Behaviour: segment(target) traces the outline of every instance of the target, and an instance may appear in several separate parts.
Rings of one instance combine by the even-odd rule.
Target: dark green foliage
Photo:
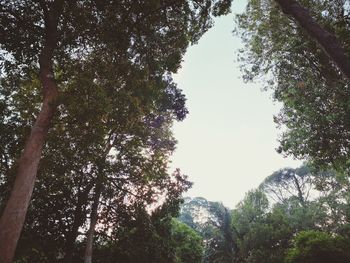
[[[202,237],[196,232],[191,228],[185,224],[182,223],[177,220],[172,220],[172,237],[174,244],[176,248],[176,261],[174,262],[181,263],[201,263],[203,255],[204,249]]]
[[[307,253],[298,242],[300,247],[289,250],[289,262],[339,262],[332,258],[327,258],[327,254],[337,254],[335,248],[343,238],[333,237],[337,232],[347,238],[349,202],[349,166],[350,152],[349,143],[350,97],[348,81],[315,41],[311,39],[296,21],[282,13],[275,0],[249,0],[246,12],[236,17],[237,26],[236,31],[242,38],[246,48],[239,53],[245,81],[259,80],[264,82],[265,88],[273,90],[274,99],[283,103],[281,111],[274,119],[279,126],[285,128],[280,137],[280,146],[277,151],[301,159],[306,159],[312,162],[313,168],[306,166],[296,169],[283,169],[266,178],[259,189],[267,194],[273,204],[262,206],[256,206],[249,196],[259,200],[260,193],[249,193],[246,199],[233,212],[233,225],[237,228],[240,250],[239,262],[282,262],[293,237],[301,231],[318,230],[317,234],[299,234],[312,242],[325,247],[325,258],[317,257],[317,253],[322,254],[323,247],[315,247]],[[331,1],[301,0],[297,1],[309,10],[312,17],[327,30],[336,36],[348,55],[350,55],[349,36],[350,29],[348,0]],[[314,261],[302,257],[309,252]],[[263,241],[260,236],[266,237]]]
[[[177,119],[177,114],[172,108],[172,104],[156,101],[150,97],[143,105],[138,102],[144,95],[125,96],[121,93],[117,98],[115,105],[120,105],[116,109],[112,107],[113,97],[106,97],[106,89],[101,89],[95,85],[84,85],[75,96],[67,96],[67,100],[62,98],[63,103],[48,139],[48,147],[45,151],[39,171],[39,184],[35,189],[33,202],[27,217],[24,238],[28,234],[27,240],[41,240],[43,250],[53,254],[49,261],[53,262],[58,253],[65,254],[70,242],[74,242],[78,234],[78,228],[85,224],[93,189],[97,179],[103,176],[104,186],[103,197],[107,200],[112,197],[120,201],[127,195],[127,190],[133,191],[136,187],[140,193],[147,188],[153,189],[140,197],[146,204],[153,202],[156,197],[155,190],[164,187],[162,180],[168,177],[166,165],[168,156],[174,148],[175,142],[169,129],[172,119]],[[139,107],[132,108],[125,116],[119,115],[119,110],[124,111],[128,103],[137,102]],[[106,144],[110,144],[116,153],[104,158]],[[85,96],[91,103],[72,98]],[[27,242],[21,242],[20,245],[25,251]],[[162,112],[155,108],[162,106]],[[178,107],[179,112],[185,110]],[[124,100],[126,104],[119,103]],[[164,92],[160,88],[159,93]],[[165,98],[166,94],[160,94]],[[142,170],[143,176],[139,175]],[[147,154],[142,153],[147,150]]]
[[[118,233],[118,237],[115,241],[111,240],[108,247],[104,247],[103,244],[98,247],[96,253],[96,262],[119,262],[132,263],[153,262],[157,263],[168,262],[175,262],[175,248],[172,243],[171,236],[171,216],[157,212],[151,216],[142,208],[136,208],[133,212],[131,217],[120,224],[119,229],[115,229]],[[102,253],[104,249],[106,253]],[[99,250],[103,250],[100,253]]]
[[[350,108],[350,101],[349,84],[318,45],[293,21],[281,12],[275,1],[269,0],[257,1],[253,0],[249,3],[245,13],[237,17],[237,30],[240,34],[245,44],[245,49],[240,53],[246,81],[262,77],[267,88],[273,89],[275,99],[283,103],[283,107],[279,115],[275,117],[276,123],[287,128],[281,135],[279,151],[300,158],[311,158],[317,166],[326,167],[331,166],[339,170],[348,169],[349,152]],[[348,13],[349,5],[344,0],[334,1],[303,0],[299,2],[310,10],[312,16],[324,27],[335,34],[345,49],[350,56],[349,36],[350,28]]]
[[[301,232],[293,239],[293,248],[288,250],[285,262],[288,263],[326,263],[330,262],[339,263],[345,263],[350,262],[350,240],[346,240],[346,239],[339,236],[333,236],[329,234],[323,232],[309,231]]]
[[[178,212],[182,193],[192,185],[178,172],[172,176],[162,179],[162,194],[166,192],[164,203],[152,211],[145,204],[145,199],[136,199],[131,203],[127,203],[124,198],[133,198],[125,193],[119,193],[120,197],[116,195],[110,205],[103,204],[99,219],[100,224],[96,231],[94,246],[94,262],[128,262],[132,263],[155,262],[161,263],[166,262],[187,262],[185,261],[176,261],[179,259],[184,260],[182,254],[186,253],[193,259],[200,259],[193,262],[199,262],[202,255],[201,240],[197,235],[187,239],[181,240],[181,230],[177,229],[172,221]],[[74,249],[71,262],[83,262],[84,240],[80,238],[75,240],[74,226],[85,223],[86,217],[86,212],[77,213],[77,208],[85,209],[77,204],[66,206],[74,210],[69,210],[64,214],[53,201],[53,208],[43,207],[43,211],[47,211],[48,216],[46,222],[51,224],[45,225],[44,215],[39,214],[34,220],[31,215],[28,221],[39,225],[31,225],[32,229],[25,229],[19,247],[17,258],[19,262],[67,262],[65,255],[68,251],[71,234],[74,238],[73,243]],[[49,235],[45,235],[45,231],[51,231]],[[55,218],[53,211],[57,209]],[[189,246],[194,251],[188,251]],[[41,212],[37,207],[35,211]],[[82,217],[80,222],[78,216]],[[70,218],[71,213],[74,217]],[[60,214],[56,215],[58,210]]]
[[[303,166],[296,169],[283,169],[266,178],[258,190],[250,191],[232,212],[232,229],[236,245],[235,262],[283,262],[287,254],[292,253],[293,238],[304,231],[318,231],[322,237],[326,236],[331,237],[336,235],[347,244],[349,239],[348,231],[350,222],[347,215],[349,207],[347,179],[340,177],[333,171],[322,172],[314,170],[309,166]],[[323,253],[316,245],[312,253]],[[289,262],[309,262],[302,260]],[[323,262],[334,262],[329,260]]]
[[[158,263],[169,262],[178,263],[195,262],[200,263],[202,256],[202,238],[187,226],[172,218],[177,214],[180,199],[173,196],[173,199],[169,199],[161,206],[151,213],[147,212],[144,207],[137,205],[124,210],[123,215],[120,215],[114,226],[110,237],[106,237],[102,232],[98,237],[95,257],[97,262],[117,262],[134,263],[153,262]]]
[[[184,119],[187,113],[184,96],[172,81],[171,73],[176,72],[188,45],[197,41],[212,24],[212,16],[227,14],[231,1],[103,1],[64,1],[62,12],[59,16],[57,43],[54,54],[54,71],[60,94],[56,113],[38,173],[37,185],[17,253],[17,258],[24,261],[47,262],[81,260],[80,256],[84,234],[82,230],[87,228],[97,186],[102,185],[98,202],[99,223],[110,223],[105,231],[110,233],[112,225],[117,233],[121,226],[113,223],[115,218],[130,220],[134,213],[144,213],[145,221],[138,228],[137,236],[145,239],[151,244],[158,244],[153,232],[146,229],[150,224],[144,210],[160,198],[168,198],[172,210],[177,209],[181,193],[188,188],[187,182],[177,170],[174,177],[168,175],[167,164],[176,142],[170,130],[173,121]],[[38,60],[45,37],[44,16],[60,1],[3,1],[1,8],[2,36],[0,43],[2,49],[0,102],[1,120],[1,143],[0,192],[1,210],[4,205],[13,181],[17,159],[40,106],[41,88],[38,79]],[[155,256],[160,263],[172,255],[165,250],[154,246],[152,252],[164,253]],[[140,246],[139,256],[148,249]]]
[[[174,120],[183,120],[188,112],[185,106],[185,97],[172,81],[171,74],[177,71],[183,56],[189,44],[196,43],[212,24],[212,16],[226,14],[229,10],[231,1],[87,1],[63,1],[62,12],[58,14],[57,45],[53,53],[54,78],[58,84],[59,96],[57,108],[38,172],[38,179],[16,258],[26,261],[47,262],[81,260],[81,242],[88,227],[94,197],[100,192],[97,200],[99,224],[106,224],[110,218],[112,224],[105,229],[106,233],[112,231],[109,227],[120,230],[118,224],[113,224],[115,218],[132,219],[136,202],[139,211],[157,203],[160,198],[168,198],[172,210],[177,209],[181,193],[188,188],[188,183],[177,170],[173,177],[168,174],[168,160],[176,144],[170,129]],[[0,130],[2,135],[0,141],[3,146],[0,150],[0,210],[4,206],[14,179],[17,160],[40,107],[41,87],[38,77],[38,61],[47,32],[47,16],[61,0],[49,1],[6,1],[1,3],[0,18],[2,24],[0,46],[1,50]],[[152,244],[153,236],[143,228],[151,224],[147,221],[138,228]],[[158,260],[165,260],[166,251],[152,248],[162,254]],[[98,233],[99,239],[103,232]]]
[[[283,258],[285,249],[288,245],[288,241],[293,232],[292,228],[289,225],[288,219],[282,211],[276,209],[270,212],[267,197],[263,192],[258,190],[256,191],[252,191],[247,194],[244,200],[240,202],[236,209],[233,210],[232,215],[232,225],[235,235],[238,249],[235,256],[237,262],[280,262]]]

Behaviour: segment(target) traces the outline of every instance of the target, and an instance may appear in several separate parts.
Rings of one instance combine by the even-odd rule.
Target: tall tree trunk
[[[96,180],[95,192],[91,211],[90,220],[90,225],[89,229],[87,233],[87,238],[84,257],[84,263],[92,263],[93,242],[96,224],[97,225],[99,200],[102,192],[103,186],[102,184],[103,168],[102,168],[106,158],[112,148],[115,137],[114,131],[112,130],[109,135],[102,156],[98,165],[98,172]]]
[[[96,185],[94,198],[92,206],[91,214],[90,219],[90,226],[87,235],[86,247],[85,248],[84,263],[92,263],[92,258],[93,242],[95,230],[96,225],[98,217],[98,211],[99,201],[102,189],[102,184],[100,180],[99,181],[100,177],[96,179],[98,180]]]
[[[227,248],[228,252],[229,258],[228,260],[232,263],[234,263],[235,257],[235,253],[239,252],[238,251],[238,247],[235,241],[234,236],[233,230],[231,226],[231,217],[229,212],[227,208],[224,208],[223,222],[222,229],[223,235],[225,240],[225,244]]]
[[[64,262],[67,263],[72,263],[73,259],[74,250],[76,246],[75,242],[78,236],[79,232],[79,228],[82,226],[86,219],[86,213],[84,207],[87,204],[88,200],[89,193],[93,186],[93,184],[89,184],[84,191],[79,191],[78,196],[77,204],[74,213],[74,221],[71,229],[68,234],[67,232],[66,239],[66,244]]]
[[[340,69],[347,79],[350,81],[350,59],[345,55],[345,51],[337,39],[335,35],[329,32],[322,27],[312,18],[307,9],[300,5],[297,1],[293,0],[275,0],[281,7],[282,11],[286,14],[292,16],[301,26],[322,48],[339,69]]]
[[[79,228],[82,224],[84,221],[80,219],[83,218],[82,214],[82,211],[79,211],[81,214],[78,215],[78,219],[77,217],[77,213],[76,212],[75,214],[74,222],[72,228],[66,236],[65,234],[66,239],[65,254],[63,262],[66,263],[71,263],[73,262],[73,258],[74,252],[76,245],[76,243],[75,243],[78,236],[79,230]],[[78,207],[77,209],[76,207],[76,211],[77,212]]]
[[[41,157],[43,147],[53,115],[57,106],[56,103],[58,95],[58,90],[54,78],[52,56],[53,58],[53,52],[57,43],[57,27],[59,14],[61,13],[63,2],[59,0],[54,3],[51,10],[48,9],[45,3],[43,3],[43,8],[45,19],[45,31],[46,33],[44,45],[39,59],[40,67],[40,80],[42,85],[43,97],[43,103],[41,109],[33,126],[29,137],[26,142],[23,152],[19,160],[17,174],[10,196],[0,220],[0,263],[12,263],[16,247],[23,225],[33,190],[38,168],[39,161]]]

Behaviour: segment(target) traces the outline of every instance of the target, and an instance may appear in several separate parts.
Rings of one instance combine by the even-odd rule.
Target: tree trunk
[[[78,193],[78,198],[76,207],[74,213],[74,221],[71,229],[67,235],[66,236],[66,244],[64,262],[67,263],[72,263],[76,243],[75,243],[79,233],[79,228],[82,226],[86,219],[86,213],[84,207],[88,201],[88,196],[90,191],[93,186],[93,184],[89,184],[84,191]]]
[[[10,195],[0,220],[0,263],[11,263],[13,260],[17,244],[23,225],[33,190],[38,168],[39,161],[41,157],[43,147],[53,115],[57,106],[56,103],[58,96],[58,90],[54,78],[52,57],[57,41],[57,33],[58,17],[61,12],[63,1],[56,1],[50,13],[45,4],[44,8],[45,22],[45,29],[46,33],[44,45],[39,59],[40,67],[40,79],[43,91],[43,103],[41,109],[33,126],[29,137],[26,142],[24,149],[18,163],[18,168],[16,178]]]
[[[294,183],[297,189],[298,193],[298,198],[300,203],[304,208],[305,206],[305,201],[303,193],[301,187],[297,178],[294,172],[293,177]]]
[[[309,35],[319,44],[329,57],[350,82],[350,61],[345,54],[345,51],[337,39],[335,35],[329,32],[320,26],[310,15],[307,9],[300,5],[297,1],[293,0],[275,0],[281,7],[282,11],[286,14],[292,16]]]
[[[84,263],[92,263],[93,241],[96,226],[98,217],[98,211],[99,201],[102,191],[103,186],[102,184],[102,180],[103,170],[102,166],[105,161],[105,159],[101,158],[101,163],[98,164],[98,172],[96,180],[95,193],[92,206],[90,218],[90,226],[87,234],[87,238],[84,257]],[[111,131],[108,138],[105,146],[104,151],[102,157],[106,158],[112,147],[113,143],[114,139],[115,141],[114,131]]]
[[[236,242],[235,241],[232,227],[231,226],[231,217],[229,212],[227,208],[224,208],[224,213],[223,224],[222,228],[224,239],[225,237],[225,242],[228,249],[230,263],[234,263],[235,258],[235,254],[238,253],[238,247]]]
[[[98,177],[97,179],[98,181],[96,185],[94,198],[92,206],[91,214],[90,219],[90,226],[87,235],[86,247],[85,248],[84,263],[92,263],[92,259],[93,241],[95,230],[96,225],[98,217],[98,213],[99,199],[101,194],[102,188],[102,184],[99,179]]]
[[[15,250],[24,222],[30,199],[32,194],[37,173],[38,166],[48,129],[56,107],[55,102],[58,96],[57,89],[55,84],[51,84],[44,87],[47,89],[41,110],[33,127],[25,145],[24,150],[21,156],[15,181],[11,193],[10,197],[7,203],[0,221],[0,253],[1,263],[8,263],[12,262],[13,257]]]

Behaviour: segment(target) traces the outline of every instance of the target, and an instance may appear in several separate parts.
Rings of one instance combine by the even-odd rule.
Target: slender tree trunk
[[[102,182],[103,168],[101,167],[105,161],[103,158],[106,158],[111,149],[113,145],[114,139],[115,141],[114,131],[111,131],[111,132],[107,140],[104,151],[102,156],[101,163],[99,163],[98,172],[96,180],[95,193],[92,206],[90,218],[90,225],[89,229],[87,233],[87,238],[84,257],[84,263],[92,263],[93,242],[96,224],[97,225],[99,200],[102,192],[103,187]]]
[[[90,226],[87,235],[86,247],[85,248],[84,263],[92,263],[93,240],[94,238],[95,228],[97,223],[98,215],[98,211],[99,201],[102,189],[102,184],[99,179],[98,177],[97,179],[98,181],[96,185],[94,198],[92,206],[91,214],[90,219]]]
[[[1,263],[8,263],[12,262],[13,257],[18,240],[22,229],[34,186],[39,162],[49,126],[55,110],[55,101],[58,95],[56,85],[51,81],[45,81],[46,90],[42,107],[25,145],[24,150],[21,156],[15,181],[10,196],[0,220],[0,253]]]
[[[79,227],[81,227],[85,221],[86,219],[86,213],[84,210],[84,205],[86,205],[88,201],[88,196],[90,191],[93,186],[93,184],[89,184],[84,191],[78,193],[78,198],[76,207],[74,213],[74,221],[71,229],[69,233],[67,234],[66,239],[66,245],[64,261],[66,263],[72,263],[73,259],[73,255],[75,247],[75,242],[78,235]]]
[[[226,244],[229,254],[229,259],[231,263],[234,263],[235,259],[235,253],[239,252],[238,251],[238,247],[234,239],[234,235],[233,230],[231,226],[231,217],[229,212],[228,209],[224,208],[225,211],[224,216],[223,228],[222,229]]]
[[[43,147],[48,131],[52,119],[56,108],[56,103],[58,95],[58,90],[54,78],[52,57],[57,41],[57,33],[58,15],[61,11],[63,2],[56,1],[55,7],[50,13],[48,9],[44,9],[45,19],[45,25],[46,33],[44,45],[39,59],[40,67],[40,79],[43,90],[43,104],[32,129],[29,137],[26,142],[23,152],[19,160],[17,174],[10,196],[0,220],[0,263],[12,263],[16,247],[23,225],[33,190],[38,168],[39,161],[41,157]]]
[[[275,0],[281,7],[282,11],[286,14],[292,16],[301,26],[323,49],[330,58],[335,64],[342,72],[350,82],[350,59],[345,55],[345,51],[337,39],[335,35],[329,32],[322,27],[312,18],[307,9],[300,5],[297,1],[293,0]]]
[[[78,219],[75,219],[72,229],[66,236],[66,241],[65,254],[63,262],[66,263],[72,263],[73,259],[74,251],[75,247],[75,243],[78,235],[78,232],[80,225],[77,224],[79,223],[76,223]],[[81,221],[83,222],[82,219]]]
[[[295,174],[293,174],[293,177],[294,183],[297,189],[298,193],[298,198],[300,203],[304,208],[305,206],[305,201],[303,193],[301,187],[297,178]]]

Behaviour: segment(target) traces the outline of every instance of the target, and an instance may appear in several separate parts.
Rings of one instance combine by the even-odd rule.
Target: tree
[[[30,135],[27,141],[19,163],[17,175],[11,194],[0,220],[0,239],[4,241],[0,244],[0,257],[4,263],[11,262],[19,236],[25,217],[25,213],[29,204],[30,198],[33,190],[36,173],[41,154],[42,149],[49,126],[54,113],[56,102],[57,104],[58,92],[57,87],[53,77],[54,76],[52,62],[53,53],[58,40],[57,37],[57,28],[60,14],[63,7],[63,1],[55,1],[49,10],[44,3],[42,7],[44,12],[44,21],[46,32],[42,46],[42,50],[39,56],[40,72],[40,79],[42,83],[43,91],[43,101],[42,108],[37,118]],[[4,42],[0,44],[4,47]]]
[[[323,232],[311,231],[305,231],[299,233],[293,240],[293,248],[289,249],[286,258],[285,263],[302,262],[309,263],[318,262],[323,263],[329,262],[342,263],[349,262],[350,258],[349,247],[350,249],[350,241],[338,236],[332,236],[328,234]]]
[[[95,254],[96,262],[113,262],[117,261],[126,262],[153,262],[157,263],[166,262],[185,262],[191,258],[198,262],[201,252],[201,239],[192,232],[187,229],[180,228],[179,223],[175,222],[173,217],[177,215],[181,199],[181,195],[183,191],[187,190],[190,185],[182,175],[176,173],[173,177],[168,179],[161,189],[166,190],[165,200],[162,204],[150,211],[143,203],[143,199],[136,200],[132,203],[119,202],[118,213],[110,213],[109,209],[102,211],[102,215],[108,213],[105,218],[103,225],[110,229],[108,236],[100,232],[97,236]],[[194,251],[188,251],[188,247],[194,248]],[[186,233],[192,236],[182,236]],[[190,258],[183,258],[187,255]]]
[[[192,228],[201,235],[204,241],[204,251],[203,262],[232,262],[234,255],[236,252],[236,245],[231,227],[231,211],[221,203],[208,201],[204,198],[199,197],[191,199],[189,198],[185,199],[185,203],[182,205],[179,220]]]
[[[345,237],[348,237],[348,229],[350,221],[349,198],[349,191],[350,183],[348,175],[334,171],[322,171],[316,179],[316,184],[317,190],[321,192],[320,196],[317,200],[320,205],[322,210],[326,211],[324,218],[325,223],[324,224],[323,230],[329,233],[337,233]]]
[[[161,76],[167,71],[174,72],[179,66],[183,53],[190,42],[196,42],[201,35],[207,30],[211,23],[210,14],[219,15],[226,13],[230,5],[230,1],[215,2],[207,1],[201,3],[188,1],[174,2],[173,1],[140,3],[132,1],[128,1],[121,3],[112,3],[108,1],[85,1],[83,2],[56,0],[54,1],[4,1],[1,7],[1,19],[6,26],[2,28],[1,34],[8,36],[1,39],[1,48],[5,54],[2,58],[2,70],[5,75],[14,70],[25,76],[26,70],[34,68],[34,72],[39,72],[43,98],[41,109],[38,114],[19,161],[12,191],[0,220],[0,237],[3,241],[0,246],[0,256],[4,262],[11,262],[23,223],[31,196],[44,143],[55,112],[59,104],[59,95],[62,91],[60,82],[57,76],[58,69],[63,70],[69,78],[69,71],[65,71],[70,64],[83,60],[92,53],[103,55],[101,59],[108,57],[118,64],[117,71],[123,71],[123,65],[132,65],[141,69],[150,69],[150,74]],[[105,77],[111,76],[109,71]]]
[[[274,173],[265,179],[259,187],[266,193],[270,194],[271,197],[276,201],[283,203],[287,198],[293,197],[297,198],[299,202],[303,207],[309,199],[311,192],[315,186],[313,184],[315,181],[314,177],[311,172],[310,168],[306,166],[302,166],[302,167],[295,169],[288,168],[282,169]]]
[[[338,41],[335,35],[329,32],[317,23],[310,15],[307,9],[301,6],[297,1],[291,0],[275,0],[280,5],[282,10],[285,14],[290,15],[296,20],[309,35],[317,41],[317,42],[343,73],[350,82],[350,59],[346,56],[346,52]]]
[[[150,205],[157,201],[158,193],[167,179],[167,162],[175,144],[170,128],[173,121],[183,119],[187,111],[184,105],[184,97],[169,78],[161,78],[157,81],[148,82],[134,73],[132,79],[140,85],[138,90],[133,82],[135,92],[134,96],[117,91],[114,96],[108,96],[113,90],[97,85],[85,85],[78,90],[75,86],[88,80],[90,70],[94,71],[92,63],[84,61],[85,73],[76,68],[74,82],[65,86],[66,93],[61,98],[62,102],[47,142],[47,147],[43,154],[43,159],[39,171],[39,186],[35,189],[34,197],[25,227],[23,242],[20,242],[19,258],[24,254],[29,261],[34,260],[29,251],[33,247],[48,258],[47,262],[55,262],[58,256],[64,256],[64,262],[72,262],[72,256],[76,257],[76,238],[82,236],[81,229],[87,227],[87,215],[95,202],[91,202],[95,193],[94,188],[103,182],[103,187],[100,192],[101,198],[95,198],[100,208],[105,206],[114,197],[119,201],[136,197]],[[35,113],[19,107],[18,100],[11,107],[20,114],[34,115]],[[151,89],[156,96],[147,96],[139,91]],[[89,103],[75,99],[78,97],[86,97]],[[118,208],[122,204],[115,202]],[[113,109],[111,105],[119,105]],[[106,154],[106,149],[112,151]],[[90,224],[93,230],[95,224]],[[134,196],[127,194],[134,192]]]
[[[309,165],[304,165],[295,169],[281,169],[265,179],[259,188],[267,194],[273,201],[273,211],[276,209],[285,215],[295,232],[303,230],[313,229],[325,231],[329,233],[339,233],[343,227],[348,224],[348,204],[349,200],[347,194],[349,187],[349,180],[347,176],[334,170],[322,171],[316,169]]]
[[[174,245],[176,246],[176,263],[189,263],[194,262],[198,263],[202,262],[203,252],[204,248],[203,246],[202,237],[198,233],[188,226],[186,224],[182,223],[175,219],[172,223],[172,237],[174,241]]]
[[[250,1],[245,13],[237,17],[238,29],[246,46],[241,56],[246,81],[264,77],[267,88],[272,88],[275,99],[283,103],[282,111],[274,118],[277,124],[286,128],[280,138],[281,145],[277,151],[293,156],[298,159],[311,159],[314,164],[325,169],[334,168],[347,174],[349,155],[349,111],[348,104],[350,96],[348,86],[348,82],[323,50],[319,48],[304,30],[283,14],[278,6],[269,1]],[[307,6],[313,17],[329,31],[335,34],[344,47],[346,54],[349,54],[349,19],[346,11],[348,7],[344,1],[322,1],[304,0],[303,5]]]
[[[35,197],[29,217],[28,228],[41,235],[37,240],[43,240],[42,246],[50,247],[54,258],[57,251],[65,256],[67,262],[75,243],[78,233],[78,229],[85,223],[91,192],[95,184],[98,166],[106,165],[116,173],[121,173],[121,166],[125,172],[138,169],[146,171],[142,166],[148,158],[140,153],[145,150],[149,153],[158,150],[158,156],[168,156],[173,149],[175,142],[169,130],[171,123],[174,119],[180,120],[184,118],[187,111],[184,105],[184,97],[172,82],[170,78],[159,78],[157,82],[145,81],[141,76],[133,75],[133,80],[139,83],[139,88],[145,91],[152,89],[155,96],[149,96],[139,92],[134,83],[127,84],[126,89],[133,85],[135,92],[132,97],[124,92],[115,91],[109,87],[94,84],[90,85],[85,84],[94,76],[93,61],[84,61],[85,73],[81,72],[79,65],[75,65],[74,80],[61,87],[66,91],[60,98],[61,104],[55,117],[53,126],[47,142],[47,147],[43,154],[43,160],[39,170],[39,185],[35,191]],[[19,81],[21,88],[15,95],[8,95],[6,107],[11,108],[12,112],[6,111],[3,118],[10,119],[14,113],[22,117],[19,121],[12,123],[12,127],[16,127],[15,131],[28,130],[31,121],[36,112],[36,107],[27,109],[26,104],[37,105],[38,98],[35,94],[28,96],[38,86],[38,82],[31,78]],[[110,161],[106,160],[106,148],[111,142],[114,151],[119,152],[117,165]],[[16,157],[10,152],[17,151],[20,145],[5,143],[9,153],[4,156],[8,165]],[[3,85],[3,91],[9,90],[19,83],[8,82]],[[9,175],[4,178],[4,191],[8,190],[11,179]],[[154,166],[148,165],[147,173],[152,173],[152,169],[157,169],[157,159],[153,159]],[[52,240],[44,241],[48,232],[55,241],[61,240],[54,245]],[[135,168],[129,165],[122,166],[121,161],[134,163]],[[12,129],[11,137],[16,138],[21,137]],[[87,101],[76,99],[85,97]],[[137,107],[129,107],[137,102]],[[7,195],[2,191],[1,198]],[[138,181],[147,185],[147,181]],[[54,222],[60,222],[57,227]],[[67,248],[61,248],[64,243]],[[117,108],[111,107],[118,104]]]
[[[283,169],[274,173],[265,179],[258,189],[248,192],[246,196],[232,212],[232,228],[237,246],[234,262],[318,262],[323,259],[327,262],[333,262],[334,254],[338,254],[340,262],[348,262],[344,253],[349,242],[348,203],[348,178],[341,177],[333,171],[318,171],[308,165],[295,169]],[[277,197],[270,204],[267,194]],[[308,194],[308,189],[312,189],[312,194]]]
[[[265,194],[259,190],[254,190],[247,193],[245,197],[232,212],[232,228],[235,234],[237,246],[237,250],[235,254],[235,262],[278,262],[279,254],[279,247],[284,245],[283,238],[286,237],[289,230],[283,217],[274,217],[274,219],[278,219],[278,221],[271,220],[269,213],[269,203]],[[278,231],[274,226],[279,225]]]

